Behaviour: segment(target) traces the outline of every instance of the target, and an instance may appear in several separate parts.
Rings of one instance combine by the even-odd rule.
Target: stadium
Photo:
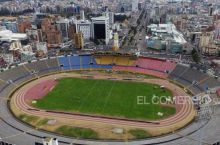
[[[14,66],[7,70],[1,72],[0,77],[1,82],[0,86],[1,90],[1,112],[0,133],[3,138],[7,136],[13,136],[3,139],[11,143],[20,144],[33,144],[39,142],[46,137],[54,137],[58,139],[60,144],[100,144],[104,143],[111,144],[121,144],[125,142],[132,144],[163,144],[161,143],[175,144],[175,141],[184,141],[181,136],[190,135],[205,127],[207,123],[198,125],[195,120],[197,115],[196,107],[190,100],[183,103],[157,104],[147,104],[144,103],[152,101],[151,95],[164,96],[165,101],[173,102],[173,98],[183,101],[188,96],[192,97],[202,93],[209,89],[215,88],[220,86],[218,78],[201,71],[185,64],[181,64],[173,60],[169,60],[149,57],[139,56],[132,54],[116,54],[99,52],[91,54],[69,55],[48,58],[25,63]],[[143,96],[141,100],[142,104],[137,104],[137,96]],[[18,143],[16,138],[24,138]]]

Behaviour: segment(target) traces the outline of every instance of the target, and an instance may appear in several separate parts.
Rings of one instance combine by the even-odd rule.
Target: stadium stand
[[[198,85],[202,88],[205,89],[210,88],[214,88],[216,86],[220,86],[220,82],[216,79],[211,77],[210,78]]]
[[[207,74],[198,70],[191,68],[188,66],[180,64],[178,64],[174,70],[171,73],[169,77],[171,79],[178,82],[179,83],[193,91],[195,93],[199,93],[205,91],[209,88],[211,88],[215,86],[219,86],[220,84],[220,82],[216,79],[211,76],[210,76]]]
[[[10,69],[8,69],[8,70],[1,73],[0,78],[0,79],[5,81],[6,82],[12,81],[15,82],[19,83],[20,82],[24,80],[22,79],[30,75],[30,73],[24,69],[24,68],[20,66],[15,66],[17,67],[14,67]]]
[[[50,71],[53,72],[59,71],[60,69],[58,62],[58,59],[56,58],[49,58],[46,60],[46,64],[47,64]]]
[[[169,61],[158,59],[143,57],[141,57],[136,61],[135,66],[129,66],[131,67],[125,66],[114,66],[114,68],[112,69],[119,71],[130,71],[132,72],[145,74],[152,75],[162,78],[166,78],[168,77],[168,73],[173,72],[171,71],[175,68],[176,64],[175,62]]]
[[[126,71],[130,72],[137,73],[145,74],[155,76],[161,78],[167,78],[168,76],[169,75],[162,72],[151,70],[146,69],[133,66],[115,66],[114,65],[113,70],[118,71]]]
[[[85,56],[80,56],[82,61],[81,62],[82,68],[87,69],[111,69],[112,67],[112,65],[110,64],[97,64],[97,63],[94,58],[95,57],[93,57],[90,55],[83,55]]]
[[[141,58],[138,58],[138,60],[136,64],[138,67],[147,69],[152,70],[154,70],[162,72],[170,72],[175,68],[176,64],[175,62],[158,59],[152,58],[143,57],[139,57]]]
[[[219,81],[213,77],[196,69],[191,68],[185,65],[177,64],[177,66],[175,62],[157,59],[148,58],[140,57],[134,65],[127,63],[127,59],[125,64],[124,59],[118,59],[117,62],[125,65],[117,65],[117,64],[112,67],[112,64],[100,64],[93,56],[89,55],[72,55],[70,56],[60,56],[57,58],[53,58],[41,60],[19,65],[10,69],[1,72],[0,77],[0,89],[1,97],[10,95],[8,94],[21,83],[26,81],[34,77],[33,71],[39,71],[39,75],[43,75],[52,72],[63,70],[90,69],[112,69],[118,71],[126,71],[151,75],[156,76],[161,78],[165,78],[169,77],[171,79],[176,81],[186,87],[187,87],[195,93],[199,93],[203,91],[207,88],[212,88],[220,85]],[[216,93],[220,96],[220,88]],[[9,143],[0,142],[0,144],[4,145]],[[8,122],[10,122],[10,118],[8,118]],[[171,73],[167,73],[168,70]],[[60,66],[62,66],[62,70]]]
[[[82,69],[90,69],[92,67],[91,65],[92,65],[93,62],[92,62],[92,57],[88,55],[85,55],[85,56],[79,56],[81,61],[80,61],[80,65]],[[90,67],[91,66],[91,67]]]
[[[66,70],[70,70],[71,67],[70,68],[70,64],[71,66],[69,58],[68,56],[62,56],[58,57],[58,58],[61,69]]]
[[[16,144],[11,144],[6,142],[0,141],[0,145],[14,145]]]
[[[130,57],[123,57],[119,56],[115,57],[103,57],[105,63],[114,61],[119,64],[123,64],[125,65],[109,64],[98,64],[97,59],[91,55],[73,55],[69,56],[60,56],[56,58],[45,59],[24,64],[22,64],[17,67],[13,68],[1,73],[0,78],[1,83],[0,84],[0,90],[4,90],[6,88],[11,84],[18,84],[26,80],[36,77],[36,74],[40,76],[53,72],[64,70],[92,69],[112,69],[116,71],[127,71],[131,72],[151,75],[162,78],[166,78],[168,77],[173,80],[181,84],[195,93],[199,93],[209,88],[212,88],[216,86],[220,86],[220,82],[216,79],[212,77],[207,74],[196,69],[191,68],[188,66],[180,64],[176,65],[175,62],[159,59],[154,58],[142,57],[138,58],[138,60],[132,59],[132,63],[135,62],[133,66],[127,66],[132,64],[129,62]],[[115,59],[110,61],[109,59]],[[101,55],[97,58],[102,57]]]
[[[116,65],[132,66],[134,66],[136,61],[135,60],[131,60],[130,57],[126,57],[118,56],[113,59],[115,59],[114,62]]]
[[[46,60],[37,60],[39,61],[35,61],[31,63],[33,65],[34,69],[37,73],[39,76],[49,73],[49,68],[47,64],[46,65]]]
[[[80,69],[81,68],[80,63],[81,61],[79,56],[69,56],[70,62],[70,68],[73,69]]]
[[[71,56],[63,56],[59,57],[59,64],[62,65],[63,69],[66,70],[70,70],[87,69],[110,69],[113,67],[110,65],[103,65],[97,64],[94,58],[90,55],[75,55]]]
[[[96,56],[95,59],[97,64],[104,64],[102,65],[108,64],[112,64],[114,60],[114,56]]]
[[[131,56],[109,56],[105,55],[107,56],[95,56],[96,63],[99,64],[105,65],[112,64],[126,66],[135,66],[136,60],[131,58],[133,57]]]

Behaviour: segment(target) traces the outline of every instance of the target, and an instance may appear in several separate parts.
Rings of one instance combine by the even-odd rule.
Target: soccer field
[[[49,110],[55,110],[73,112],[79,112],[87,114],[92,114],[96,115],[109,116],[125,118],[134,119],[144,119],[153,120],[162,118],[171,115],[175,113],[175,108],[173,107],[164,106],[157,104],[137,104],[137,96],[146,96],[145,102],[151,102],[152,95],[161,96],[172,96],[172,94],[169,90],[165,90],[161,89],[158,85],[136,82],[128,81],[106,80],[85,79],[75,78],[65,78],[58,80],[58,83],[54,89],[41,99],[36,101],[38,102],[32,105],[38,108]],[[162,117],[157,115],[159,111],[164,114]]]

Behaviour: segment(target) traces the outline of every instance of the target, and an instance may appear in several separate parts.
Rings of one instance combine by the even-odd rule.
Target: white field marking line
[[[114,81],[108,94],[106,98],[105,99],[104,108],[103,106],[102,110],[103,112],[105,108],[108,100],[109,100],[110,95],[112,94],[112,91],[116,81]]]
[[[85,96],[83,100],[81,104],[80,102],[80,106],[78,108],[79,111],[84,104],[84,100],[86,100],[88,98],[92,91],[95,87],[98,82],[99,81],[96,81],[93,86],[89,91],[86,96],[86,98]]]

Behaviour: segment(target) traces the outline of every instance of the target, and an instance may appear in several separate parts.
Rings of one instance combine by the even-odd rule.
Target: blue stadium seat
[[[80,69],[81,68],[80,65],[80,57],[78,56],[70,56],[71,69],[75,70],[76,69]]]
[[[64,70],[70,70],[71,69],[70,66],[69,60],[68,56],[61,56],[63,57],[59,57],[59,63]]]

